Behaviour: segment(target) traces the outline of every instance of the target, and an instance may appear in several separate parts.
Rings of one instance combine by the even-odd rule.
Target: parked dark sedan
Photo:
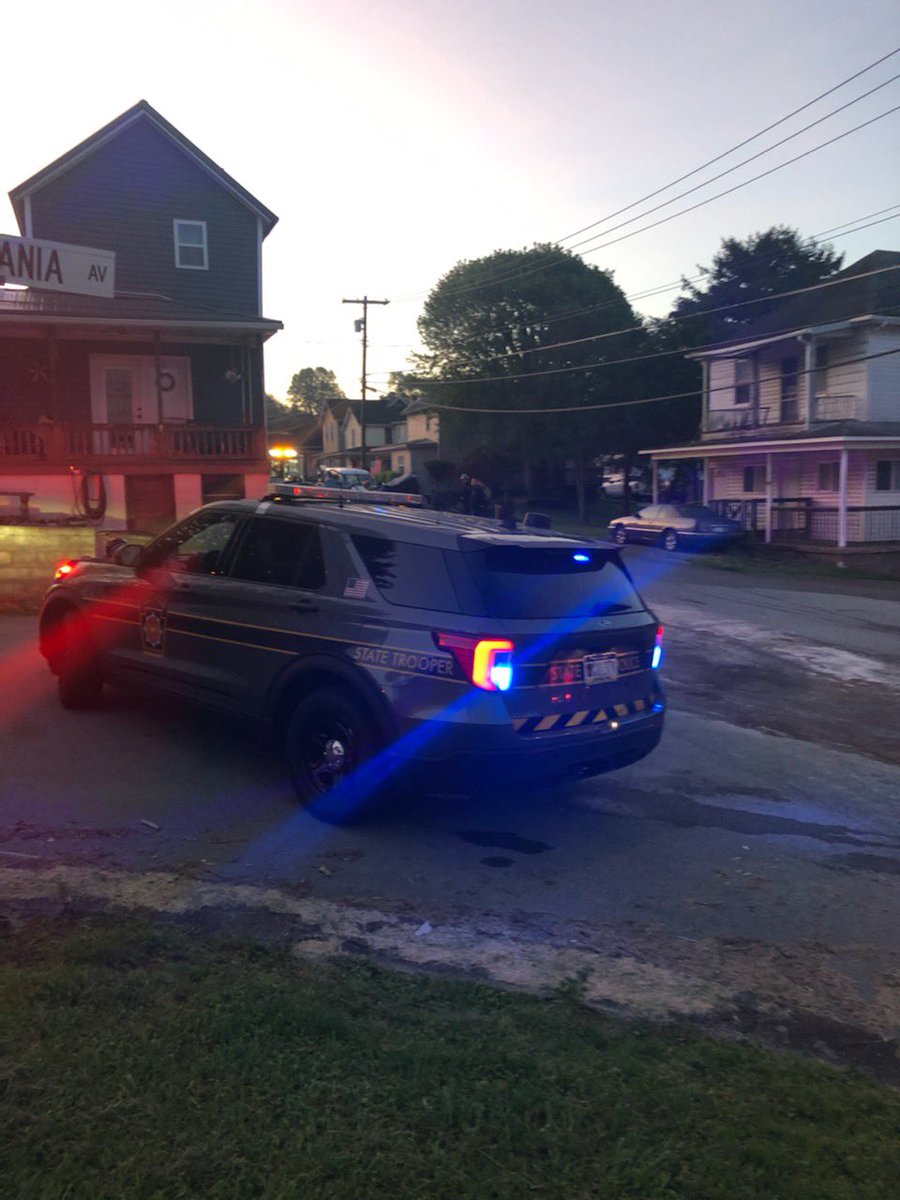
[[[656,504],[640,509],[636,514],[613,519],[609,526],[609,537],[620,546],[631,541],[656,544],[669,551],[730,544],[742,536],[740,522],[721,517],[708,507],[698,504]]]

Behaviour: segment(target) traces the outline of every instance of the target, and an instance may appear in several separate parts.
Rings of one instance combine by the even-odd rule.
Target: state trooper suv
[[[262,501],[223,501],[203,507],[144,547],[120,546],[113,561],[88,559],[62,564],[40,611],[40,643],[66,707],[95,706],[104,684],[170,693],[262,722],[284,748],[289,774],[300,798],[325,820],[349,819],[390,785],[441,791],[544,785],[623,767],[651,752],[662,734],[664,702],[659,680],[662,630],[637,593],[616,549],[543,529],[423,509],[420,498],[282,484]]]

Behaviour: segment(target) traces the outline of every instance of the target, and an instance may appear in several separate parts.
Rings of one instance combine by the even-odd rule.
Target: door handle
[[[319,611],[319,606],[313,600],[298,600],[288,604],[288,609],[299,613],[314,613]]]

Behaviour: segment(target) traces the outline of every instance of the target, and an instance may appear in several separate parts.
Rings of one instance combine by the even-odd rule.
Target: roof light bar
[[[392,505],[423,506],[423,499],[422,495],[380,491],[375,489],[354,489],[288,484],[274,484],[271,495],[289,499],[300,499],[375,505]]]

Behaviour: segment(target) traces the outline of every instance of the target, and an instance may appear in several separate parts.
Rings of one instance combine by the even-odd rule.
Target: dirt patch
[[[150,912],[203,931],[285,945],[302,958],[366,955],[388,966],[471,976],[500,986],[547,994],[563,987],[596,1009],[655,1020],[683,1019],[730,1036],[739,1036],[861,1067],[887,1081],[900,1084],[900,959],[860,947],[849,962],[838,962],[830,947],[815,943],[787,948],[750,939],[676,938],[663,930],[633,922],[599,926],[531,914],[496,915],[454,912],[421,914],[325,901],[282,889],[215,883],[163,872],[143,874],[56,865],[42,871],[15,864],[0,870],[0,903],[6,911],[94,911],[105,908]]]

